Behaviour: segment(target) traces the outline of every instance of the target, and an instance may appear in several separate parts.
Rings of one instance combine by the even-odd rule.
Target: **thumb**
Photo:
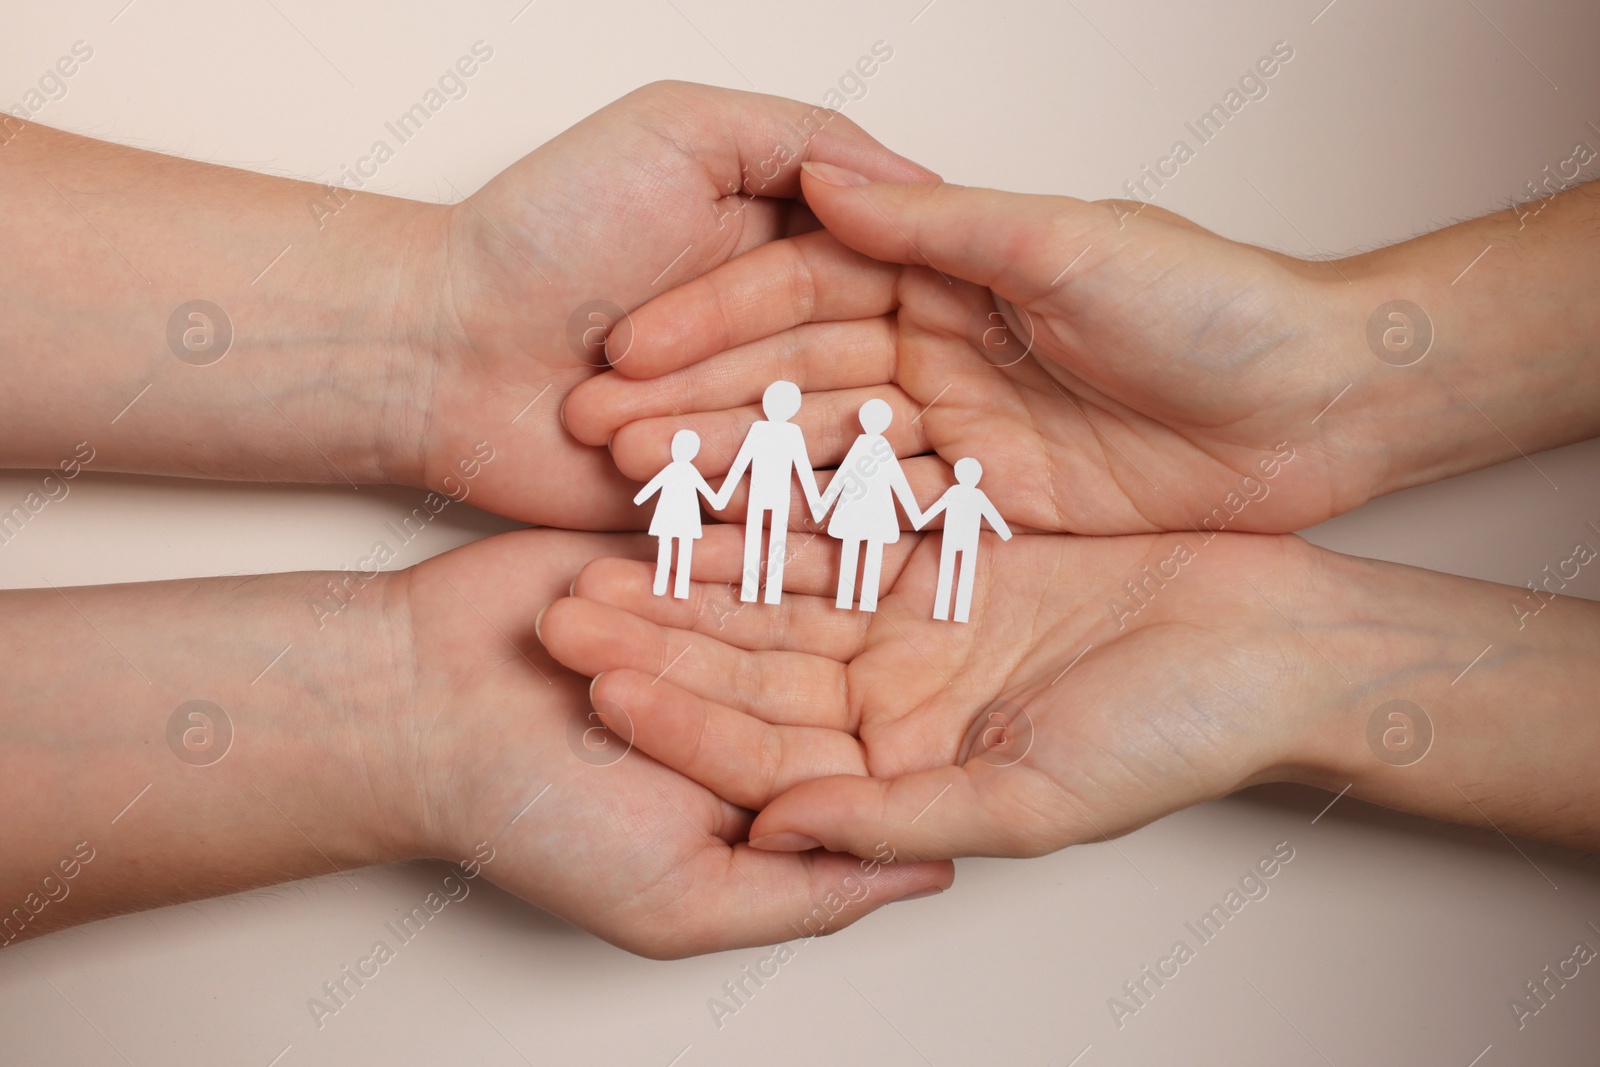
[[[819,846],[868,858],[890,848],[903,862],[968,855],[1031,856],[1051,852],[1078,838],[1069,799],[1044,780],[1041,772],[1021,766],[1002,767],[979,763],[925,770],[890,779],[848,775],[815,779],[797,786],[773,800],[759,814],[749,832],[752,848],[793,852]]]
[[[1088,202],[1068,197],[1012,193],[943,183],[895,183],[876,181],[833,164],[811,161],[802,164],[804,196],[813,213],[840,242],[873,258],[889,262],[930,266],[940,273],[989,287],[1012,300],[1026,301],[1051,288],[1068,264],[1110,227],[1114,233],[1120,220],[1113,204]]]

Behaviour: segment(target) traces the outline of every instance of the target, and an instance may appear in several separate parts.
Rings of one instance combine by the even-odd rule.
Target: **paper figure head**
[[[874,398],[864,403],[859,409],[858,416],[864,430],[871,434],[880,434],[888,427],[892,420],[892,409],[885,400]]]
[[[982,476],[982,468],[980,462],[974,458],[968,457],[957,461],[954,467],[955,476],[959,484],[966,486],[975,486]]]
[[[694,459],[700,450],[701,440],[698,434],[692,430],[684,429],[676,432],[671,443],[671,453],[673,461],[688,461]]]
[[[784,380],[778,380],[769,385],[763,395],[762,406],[767,419],[774,422],[785,422],[798,412],[801,402],[801,394],[797,384]]]

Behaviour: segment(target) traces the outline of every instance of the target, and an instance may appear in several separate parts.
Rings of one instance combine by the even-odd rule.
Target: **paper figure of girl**
[[[923,524],[922,514],[891,446],[881,434],[892,421],[892,410],[886,401],[874,398],[861,405],[858,415],[863,429],[819,500],[813,515],[819,523],[837,501],[826,532],[842,542],[842,560],[835,606],[846,609],[852,608],[858,559],[862,559],[859,610],[876,611],[883,547],[900,539],[900,525],[893,501],[898,499],[915,527]]]
[[[673,543],[677,542],[677,566],[673,596],[678,599],[688,599],[693,542],[703,536],[699,499],[702,495],[715,509],[720,506],[717,495],[691,462],[698,453],[702,441],[693,430],[679,430],[672,439],[671,448],[672,461],[642,488],[634,499],[635,504],[642,504],[653,495],[660,494],[648,533],[659,537],[658,559],[653,588],[654,596],[665,596],[673,558]]]

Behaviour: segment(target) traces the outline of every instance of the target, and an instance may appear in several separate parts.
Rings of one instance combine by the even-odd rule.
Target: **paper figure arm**
[[[709,498],[713,510],[720,511],[727,507],[738,484],[751,465],[753,453],[752,435],[748,433],[729,470],[725,476],[720,489]]]
[[[830,479],[828,484],[817,499],[813,511],[814,521],[821,523],[850,478],[856,462],[858,447],[854,444]]]
[[[636,495],[633,502],[637,505],[641,505],[653,495],[661,490],[665,482],[668,467],[660,472],[645,485]]]
[[[821,499],[817,486],[814,471],[810,463],[808,454],[801,436],[800,441],[801,445],[795,458],[794,467],[808,506],[816,522],[820,522],[822,517],[818,512]]]
[[[896,457],[895,458],[890,461],[892,465],[891,485],[895,494],[899,499],[915,529],[921,529],[927,520],[913,494],[908,481]]]
[[[915,526],[920,530],[941,513],[947,511],[949,503],[948,493],[943,495],[926,511],[922,513],[922,521]]]
[[[717,503],[718,495],[710,486],[698,469],[694,469],[696,490],[702,495],[713,510],[721,510]]]
[[[987,496],[978,490],[981,501],[980,506],[980,515],[987,520],[1003,541],[1010,541],[1012,533],[1004,519]]]

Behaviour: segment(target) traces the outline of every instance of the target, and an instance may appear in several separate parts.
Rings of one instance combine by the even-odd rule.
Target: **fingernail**
[[[563,397],[562,401],[558,407],[558,420],[563,430],[570,434],[565,417],[565,406],[568,398],[570,398],[570,392],[567,397]]]
[[[890,903],[908,901],[926,898],[942,893],[945,889],[935,886],[931,886],[898,898]]]
[[[802,170],[821,181],[834,186],[859,186],[871,183],[871,179],[853,171],[829,163],[808,161],[801,164]]]
[[[791,852],[806,851],[822,847],[820,842],[806,835],[793,832],[779,832],[754,839],[749,842],[752,847],[770,851]]]
[[[548,604],[538,612],[535,619],[534,626],[537,638],[543,643],[541,626],[543,617],[549,608]]]
[[[591,705],[594,703],[594,691],[597,684],[606,672],[602,672],[595,675],[591,680],[588,692],[589,694]]]

